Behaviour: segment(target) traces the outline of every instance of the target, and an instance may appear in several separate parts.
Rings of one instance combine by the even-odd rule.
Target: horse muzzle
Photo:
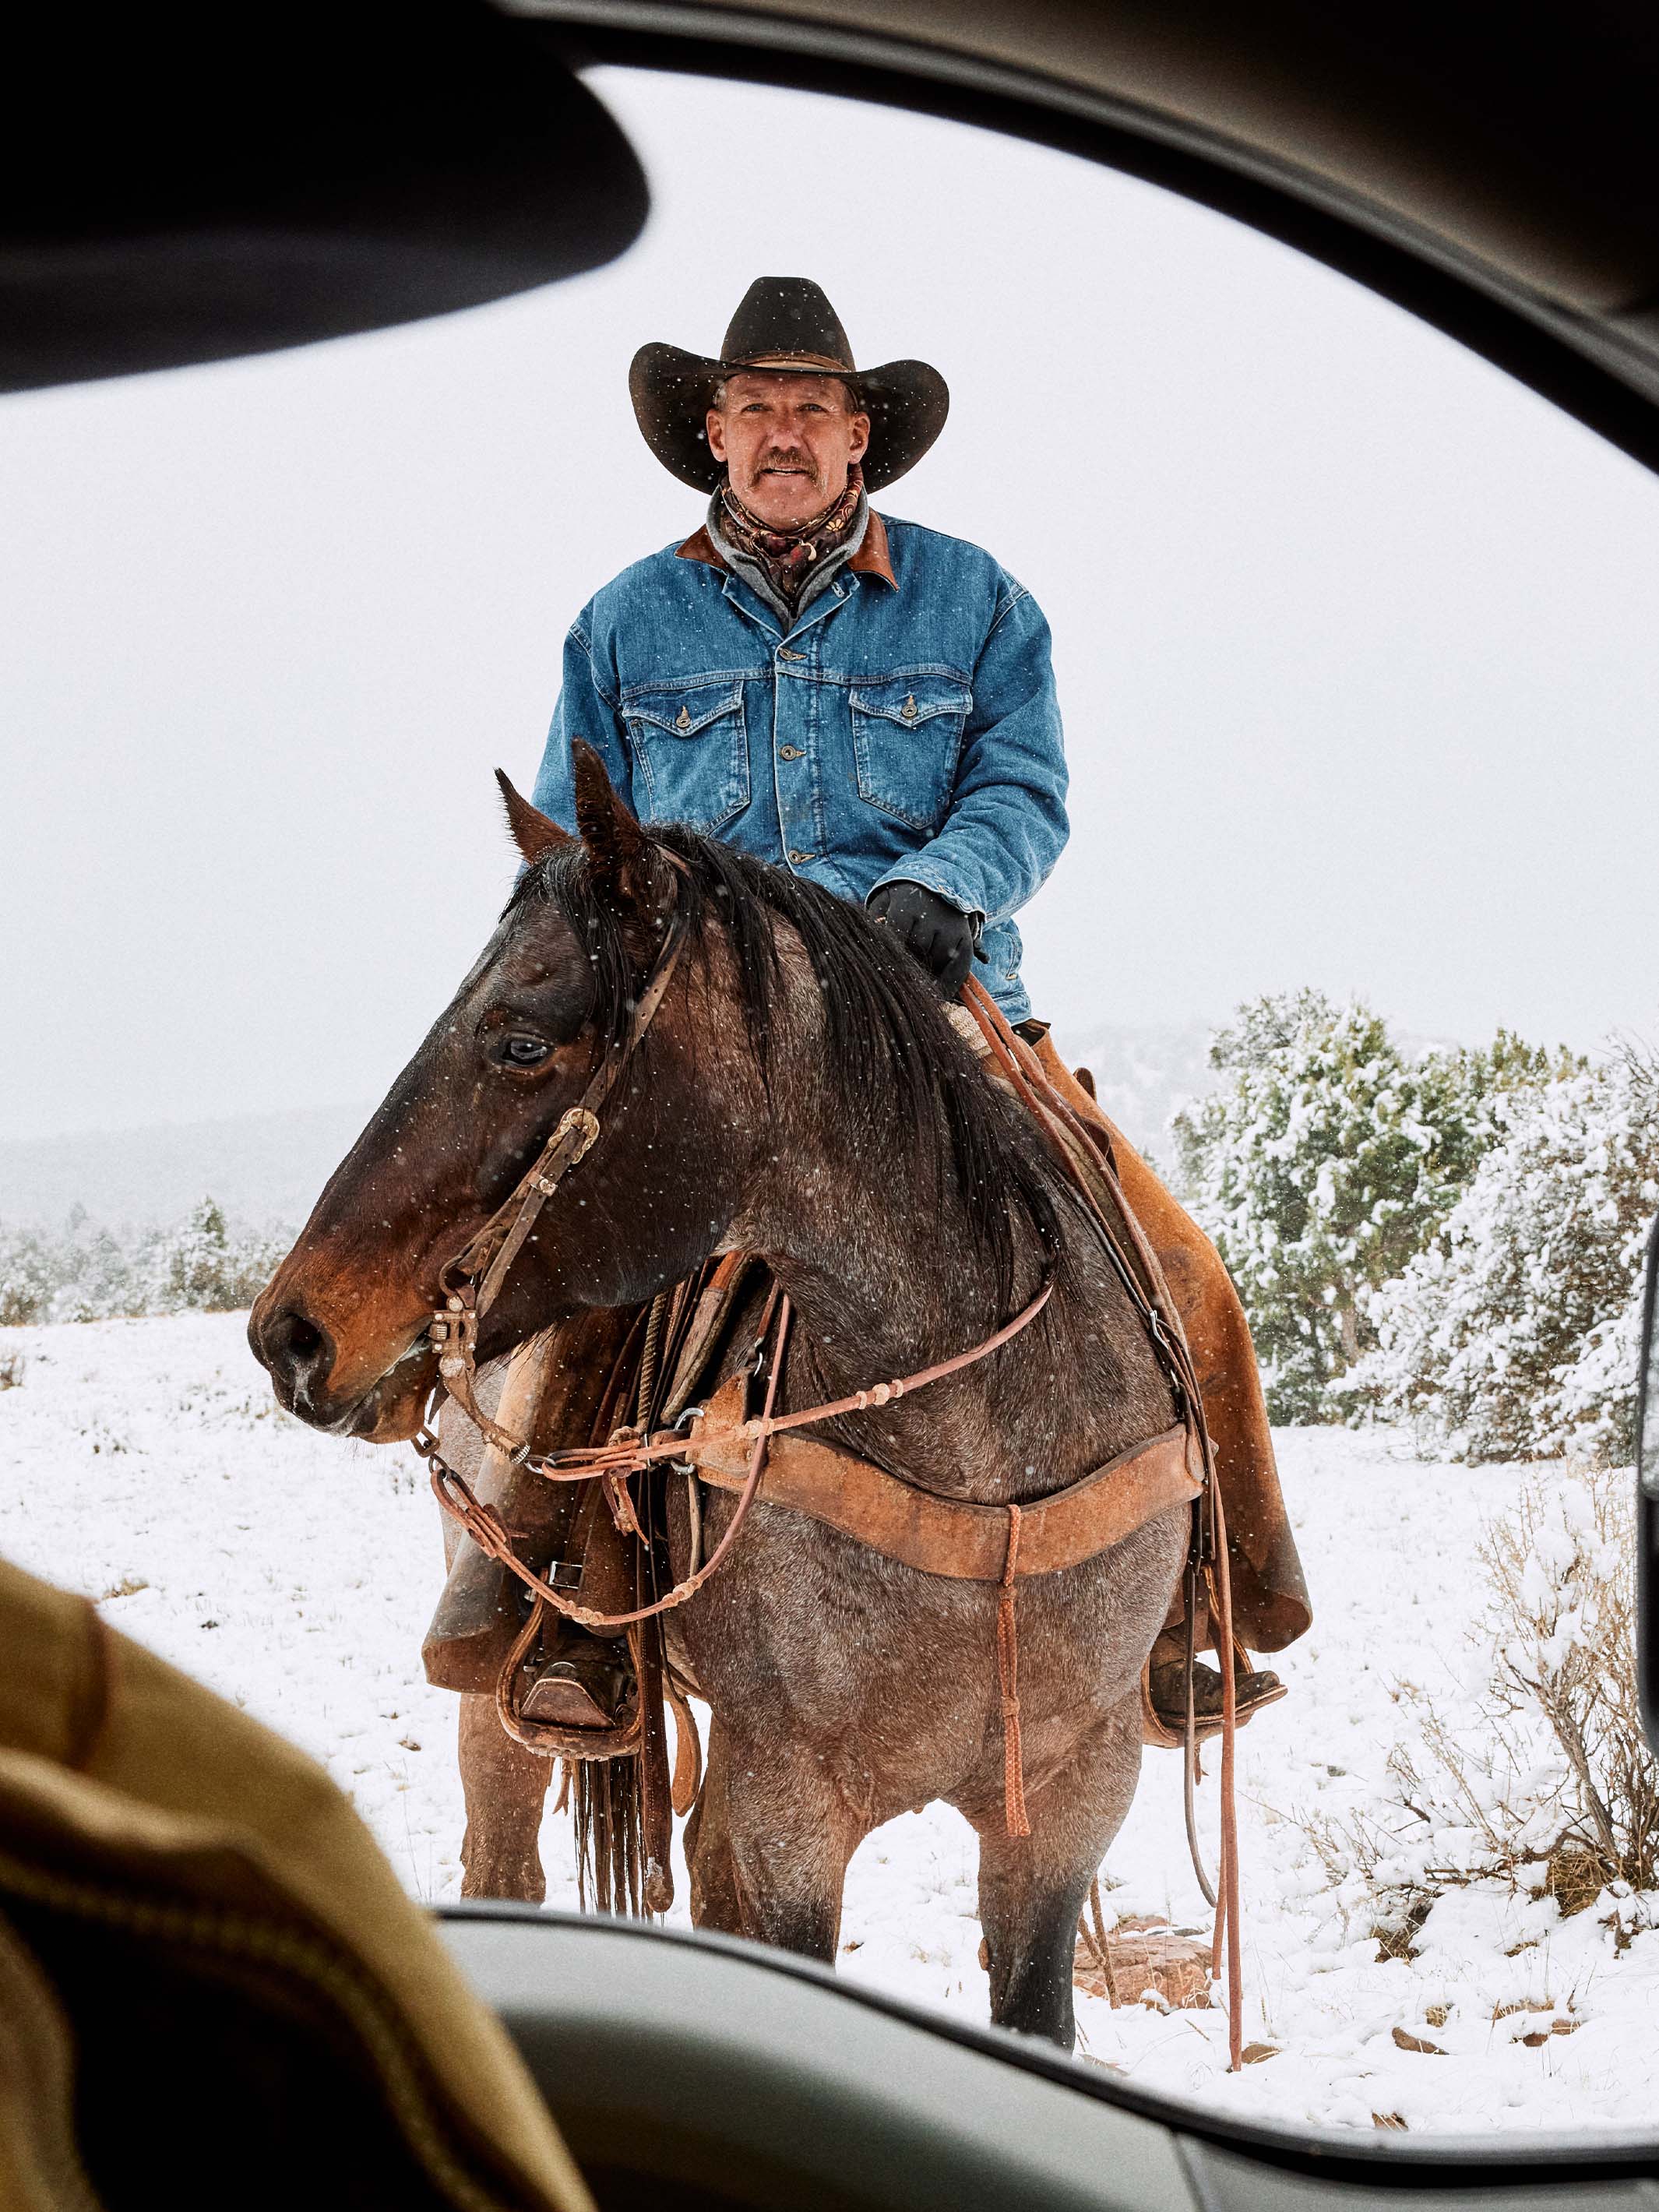
[[[270,1375],[277,1402],[295,1417],[326,1433],[376,1442],[404,1442],[415,1433],[437,1370],[435,1353],[421,1330],[365,1386],[342,1369],[337,1340],[325,1322],[295,1301],[279,1302],[267,1291],[250,1315],[248,1334],[252,1352]]]

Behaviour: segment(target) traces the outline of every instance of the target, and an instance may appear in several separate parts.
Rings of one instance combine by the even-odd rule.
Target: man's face
[[[735,373],[726,380],[722,405],[709,409],[706,422],[710,452],[727,466],[731,484],[744,507],[775,529],[791,529],[816,519],[843,495],[850,467],[868,448],[869,416],[850,410],[847,386],[836,377],[746,371]]]

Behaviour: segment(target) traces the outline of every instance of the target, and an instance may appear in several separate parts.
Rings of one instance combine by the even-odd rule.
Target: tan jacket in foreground
[[[0,2204],[15,2212],[81,2212],[149,2203],[362,2212],[592,2212],[591,2199],[505,2033],[474,1997],[344,1797],[311,1759],[102,1623],[91,1605],[0,1563]]]

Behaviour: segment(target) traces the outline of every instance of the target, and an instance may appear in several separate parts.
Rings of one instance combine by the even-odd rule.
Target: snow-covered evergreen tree
[[[232,1310],[251,1304],[271,1274],[285,1241],[252,1235],[233,1235],[221,1206],[210,1197],[204,1197],[179,1224],[154,1239],[143,1254],[139,1269],[143,1291],[143,1311]]]
[[[1632,1455],[1643,1247],[1659,1197],[1659,1063],[1632,1052],[1598,1066],[1574,1066],[1547,1084],[1520,1088],[1495,1102],[1502,1136],[1486,1152],[1442,1232],[1370,1306],[1379,1343],[1350,1380],[1356,1398],[1389,1417],[1410,1419],[1426,1445],[1466,1460],[1553,1456],[1567,1450],[1620,1462]]]
[[[93,1321],[133,1314],[141,1303],[130,1256],[111,1232],[92,1221],[79,1205],[72,1210],[63,1237],[51,1250],[54,1286],[44,1318],[54,1322]]]
[[[1273,1417],[1279,1421],[1342,1420],[1351,1409],[1332,1386],[1376,1340],[1369,1310],[1378,1287],[1400,1273],[1432,1236],[1501,1128],[1497,1103],[1513,1090],[1543,1081],[1557,1062],[1504,1031],[1485,1050],[1457,1048],[1409,1061],[1370,1010],[1309,990],[1250,1001],[1212,1042],[1212,1060],[1226,1079],[1213,1095],[1182,1110],[1173,1124],[1187,1196],[1233,1275],[1252,1328]]]
[[[1420,1115],[1419,1083],[1379,1018],[1359,1004],[1340,1005],[1308,990],[1251,1001],[1212,1042],[1212,1060],[1226,1079],[1213,1095],[1181,1111],[1173,1124],[1186,1189],[1198,1218],[1217,1243],[1249,1314],[1273,1418],[1282,1422],[1338,1419],[1327,1387],[1360,1352],[1365,1292],[1402,1268],[1441,1211],[1432,1175],[1437,1134]]]

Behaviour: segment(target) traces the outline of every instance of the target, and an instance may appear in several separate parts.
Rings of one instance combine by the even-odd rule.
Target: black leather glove
[[[977,935],[970,918],[940,896],[914,882],[902,881],[878,887],[866,902],[870,916],[895,932],[910,952],[937,981],[945,997],[954,997],[969,975]]]

